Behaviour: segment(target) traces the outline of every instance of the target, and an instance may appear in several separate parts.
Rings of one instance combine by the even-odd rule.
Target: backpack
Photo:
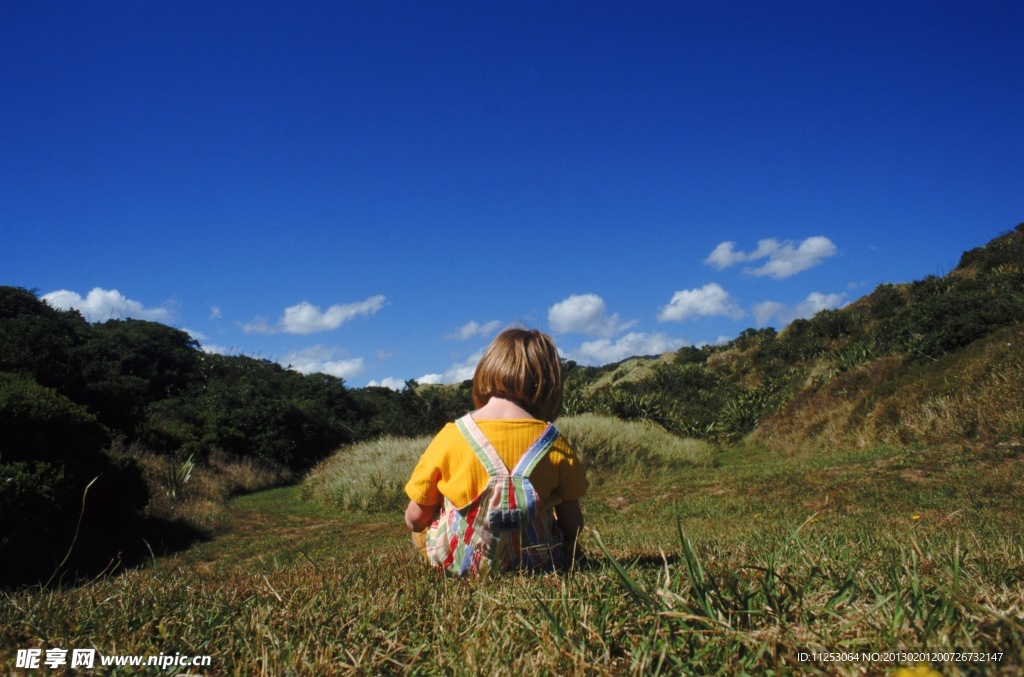
[[[561,533],[554,521],[551,507],[544,505],[528,477],[540,460],[546,456],[559,435],[558,430],[550,423],[522,456],[511,473],[493,446],[468,413],[455,423],[488,473],[490,479],[482,492],[466,506],[456,507],[446,498],[439,518],[426,530],[426,558],[435,566],[457,576],[478,575],[494,570],[506,571],[519,569],[550,571],[565,568]]]

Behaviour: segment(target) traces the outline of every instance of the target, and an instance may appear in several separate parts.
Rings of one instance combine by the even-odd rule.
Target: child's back
[[[493,568],[554,570],[564,566],[566,550],[571,550],[583,522],[577,499],[588,489],[583,467],[555,427],[537,416],[552,420],[561,408],[561,369],[553,342],[542,333],[510,329],[497,337],[479,364],[474,380],[474,398],[480,409],[446,426],[435,438],[421,458],[406,488],[410,501],[405,520],[414,533],[413,539],[431,564],[456,575],[474,575]]]
[[[434,565],[456,575],[476,575],[492,568],[508,571],[515,569],[556,570],[564,567],[563,538],[554,520],[551,507],[541,497],[530,478],[539,463],[546,458],[559,434],[553,424],[546,425],[539,436],[526,450],[511,471],[470,414],[456,422],[456,426],[488,473],[488,482],[477,496],[460,507],[446,498],[437,526],[427,530],[426,557]]]

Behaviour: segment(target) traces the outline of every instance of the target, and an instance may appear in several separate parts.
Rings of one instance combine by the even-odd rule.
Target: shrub
[[[304,375],[268,361],[241,356],[203,355],[202,360],[202,380],[193,388],[179,396],[154,402],[147,407],[144,423],[140,428],[139,439],[152,450],[175,455],[182,461],[191,455],[198,461],[218,452],[234,458],[252,457],[266,464],[304,471],[354,437],[349,422],[356,417],[356,405],[340,379],[320,374]]]
[[[727,441],[734,442],[755,429],[761,421],[763,413],[769,408],[770,400],[770,394],[761,390],[745,392],[726,403],[721,412],[720,418],[721,426],[721,433]]]
[[[883,320],[893,317],[901,308],[905,307],[907,300],[905,293],[899,288],[891,284],[881,284],[867,298],[870,317],[876,320]]]
[[[0,557],[6,562],[0,583],[6,584],[30,580],[43,581],[55,570],[78,532],[78,538],[69,566],[87,568],[112,558],[123,545],[122,537],[131,531],[132,521],[149,498],[139,467],[128,459],[113,459],[103,451],[108,441],[104,430],[85,408],[25,377],[0,373],[0,427],[4,432],[4,446],[0,458]]]
[[[1019,224],[1015,230],[995,239],[980,247],[964,252],[957,268],[974,268],[981,271],[986,272],[1007,264],[1018,265],[1024,264],[1024,224]]]
[[[855,313],[848,309],[827,309],[818,312],[809,322],[808,331],[814,337],[828,341],[834,341],[842,337],[853,335],[859,331],[862,325],[862,319]]]
[[[934,358],[960,349],[999,328],[1024,320],[1024,305],[1020,296],[992,294],[975,281],[964,281],[956,287],[924,299],[908,308],[902,318],[905,331],[909,336],[908,346],[911,353],[919,357]]]
[[[865,341],[858,341],[846,345],[840,349],[834,350],[830,361],[838,371],[850,371],[871,360],[874,355],[874,348],[871,342]]]
[[[797,361],[811,359],[825,352],[826,348],[825,344],[813,331],[809,320],[803,319],[796,319],[783,330],[779,336],[779,346],[781,355],[788,361]]]

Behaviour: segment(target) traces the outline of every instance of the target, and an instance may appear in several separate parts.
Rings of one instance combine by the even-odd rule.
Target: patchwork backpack
[[[554,521],[551,508],[544,505],[528,477],[540,460],[546,456],[559,435],[558,430],[550,423],[523,455],[510,473],[498,453],[468,413],[455,423],[489,474],[489,482],[480,494],[466,506],[456,507],[446,498],[440,515],[426,533],[426,551],[428,560],[435,566],[457,576],[478,575],[491,570],[506,571],[520,569],[553,571],[565,567],[561,533]]]

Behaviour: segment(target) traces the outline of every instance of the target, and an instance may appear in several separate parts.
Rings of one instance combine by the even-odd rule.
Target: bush
[[[749,391],[730,401],[723,407],[720,418],[721,426],[721,432],[727,441],[734,442],[755,429],[762,419],[762,415],[768,407],[770,399],[767,393],[759,391]]]
[[[793,362],[815,358],[826,351],[826,343],[816,335],[809,320],[803,319],[796,319],[783,330],[779,336],[779,347],[781,356],[788,361]]]
[[[992,294],[977,281],[963,281],[955,287],[923,299],[908,308],[901,318],[905,334],[909,337],[907,345],[911,353],[917,357],[934,358],[960,349],[999,328],[1024,320],[1024,304],[1020,295]]]
[[[0,556],[5,562],[0,584],[46,580],[59,565],[82,522],[70,567],[88,569],[98,562],[115,557],[122,544],[118,540],[149,498],[138,466],[126,459],[113,459],[103,451],[108,439],[104,430],[88,411],[51,389],[45,388],[26,377],[0,373],[0,427],[6,436],[0,458]]]
[[[875,320],[884,320],[892,317],[902,308],[906,306],[907,298],[904,292],[892,284],[881,284],[867,297],[868,311],[871,318]]]
[[[858,333],[862,325],[862,320],[857,314],[847,309],[826,309],[820,311],[809,320],[808,331],[814,337],[827,341],[835,341],[843,337]]]
[[[980,247],[964,252],[957,268],[973,268],[985,273],[1006,264],[1019,266],[1024,265],[1024,223],[1017,225],[1016,230],[995,239]]]

